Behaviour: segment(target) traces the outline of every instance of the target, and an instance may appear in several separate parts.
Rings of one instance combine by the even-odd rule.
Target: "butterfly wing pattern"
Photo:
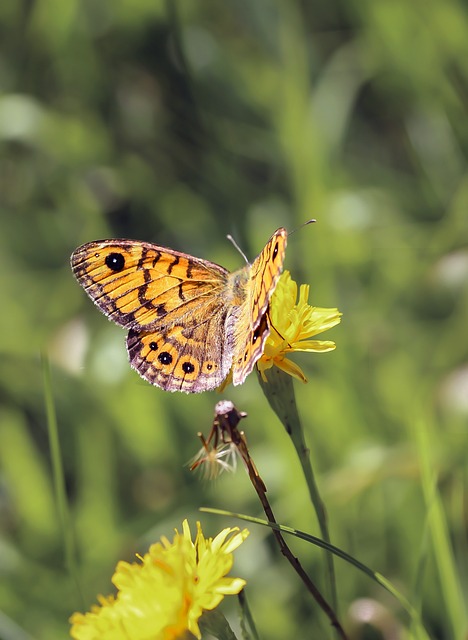
[[[244,297],[245,301],[240,307],[238,318],[234,326],[233,385],[241,384],[252,370],[255,364],[262,354],[265,342],[270,332],[270,326],[268,312],[270,300],[282,271],[287,241],[287,232],[283,227],[275,232],[249,268],[248,278]]]
[[[221,266],[183,253],[148,243],[130,240],[106,240],[90,242],[78,248],[71,256],[72,270],[78,281],[92,300],[109,319],[128,329],[127,348],[131,365],[147,381],[169,391],[199,392],[216,388],[227,377],[234,359],[243,361],[234,366],[234,384],[242,383],[262,353],[264,342],[269,332],[267,312],[269,301],[281,272],[286,242],[286,230],[279,229],[254,262],[231,274]]]

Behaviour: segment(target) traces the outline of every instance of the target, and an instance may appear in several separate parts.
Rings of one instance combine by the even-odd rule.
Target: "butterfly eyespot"
[[[159,362],[164,365],[168,365],[172,363],[173,359],[172,355],[165,351],[159,354],[158,357]]]
[[[246,362],[248,357],[248,352],[246,351],[244,355],[244,359],[243,357],[244,362]]]
[[[182,364],[182,368],[184,372],[184,373],[189,374],[194,372],[195,368],[195,367],[192,363],[187,361]]]
[[[156,342],[153,341],[149,343],[149,346],[152,351],[156,351],[158,348],[158,346]]]
[[[202,373],[206,374],[210,374],[215,371],[218,367],[215,362],[209,361],[208,362],[204,362],[202,366]]]
[[[278,242],[276,242],[275,247],[273,253],[272,259],[275,260],[278,254],[279,247],[278,246]]]
[[[260,333],[260,329],[258,327],[253,334],[252,339],[252,344],[256,344],[255,343],[259,337]]]
[[[124,256],[120,253],[115,252],[106,256],[105,261],[106,266],[110,269],[115,272],[119,272],[124,268],[125,264],[125,260]]]

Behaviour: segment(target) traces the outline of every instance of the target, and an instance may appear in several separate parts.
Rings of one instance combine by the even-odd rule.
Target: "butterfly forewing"
[[[225,287],[227,271],[219,265],[148,243],[126,240],[105,240],[85,244],[72,254],[71,263],[74,274],[87,293],[100,309],[113,321],[127,328],[136,330],[162,326],[182,320],[196,312],[205,299],[217,295]]]
[[[275,232],[252,264],[250,269],[248,290],[246,302],[235,327],[233,363],[233,385],[242,384],[246,377],[252,370],[255,364],[262,354],[266,340],[270,332],[270,326],[267,312],[270,300],[282,271],[287,241],[287,231],[283,227]]]

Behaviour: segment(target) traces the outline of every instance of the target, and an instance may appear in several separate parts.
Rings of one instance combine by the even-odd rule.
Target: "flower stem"
[[[322,538],[327,543],[331,543],[328,526],[326,509],[320,495],[310,459],[309,450],[306,444],[304,434],[297,407],[292,377],[275,366],[267,371],[268,382],[264,382],[259,374],[260,385],[271,407],[281,421],[290,437],[298,455],[306,482],[311,500],[315,510]],[[326,561],[329,593],[333,608],[337,611],[337,595],[333,556],[326,551]]]

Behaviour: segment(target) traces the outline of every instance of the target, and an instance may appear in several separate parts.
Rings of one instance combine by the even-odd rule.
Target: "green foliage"
[[[392,581],[420,613],[431,638],[462,639],[467,633],[468,550],[466,521],[468,245],[468,15],[463,1],[351,0],[311,3],[288,0],[245,2],[21,0],[0,3],[0,285],[2,308],[0,315],[0,638],[66,638],[70,613],[89,607],[99,593],[109,594],[113,566],[181,524],[182,518],[201,519],[209,535],[233,522],[197,512],[204,505],[258,516],[259,506],[242,468],[214,483],[203,483],[184,466],[198,449],[196,431],[208,431],[219,394],[167,394],[142,382],[126,363],[123,331],[104,320],[73,279],[68,262],[71,251],[82,242],[105,237],[132,237],[169,246],[234,268],[242,262],[224,236],[231,233],[251,258],[279,225],[292,229],[313,216],[319,221],[289,237],[286,266],[297,281],[311,283],[311,304],[340,308],[344,322],[325,337],[338,343],[335,353],[297,356],[310,381],[294,387],[320,491],[327,508],[332,543]],[[330,637],[325,619],[264,532],[253,529],[236,562],[236,574],[247,578],[249,602],[260,638]],[[293,449],[252,375],[244,385],[224,393],[249,415],[243,426],[279,522],[318,536],[318,526]],[[350,565],[336,561],[339,614],[351,638],[388,638],[395,627],[402,637],[413,637],[408,618],[395,600]],[[76,547],[77,576],[70,573],[70,539],[62,532],[63,511],[57,505],[48,437],[41,351],[49,357],[65,485]],[[319,586],[324,586],[323,552],[295,540],[294,550]],[[373,631],[362,623],[363,602],[376,624]]]

